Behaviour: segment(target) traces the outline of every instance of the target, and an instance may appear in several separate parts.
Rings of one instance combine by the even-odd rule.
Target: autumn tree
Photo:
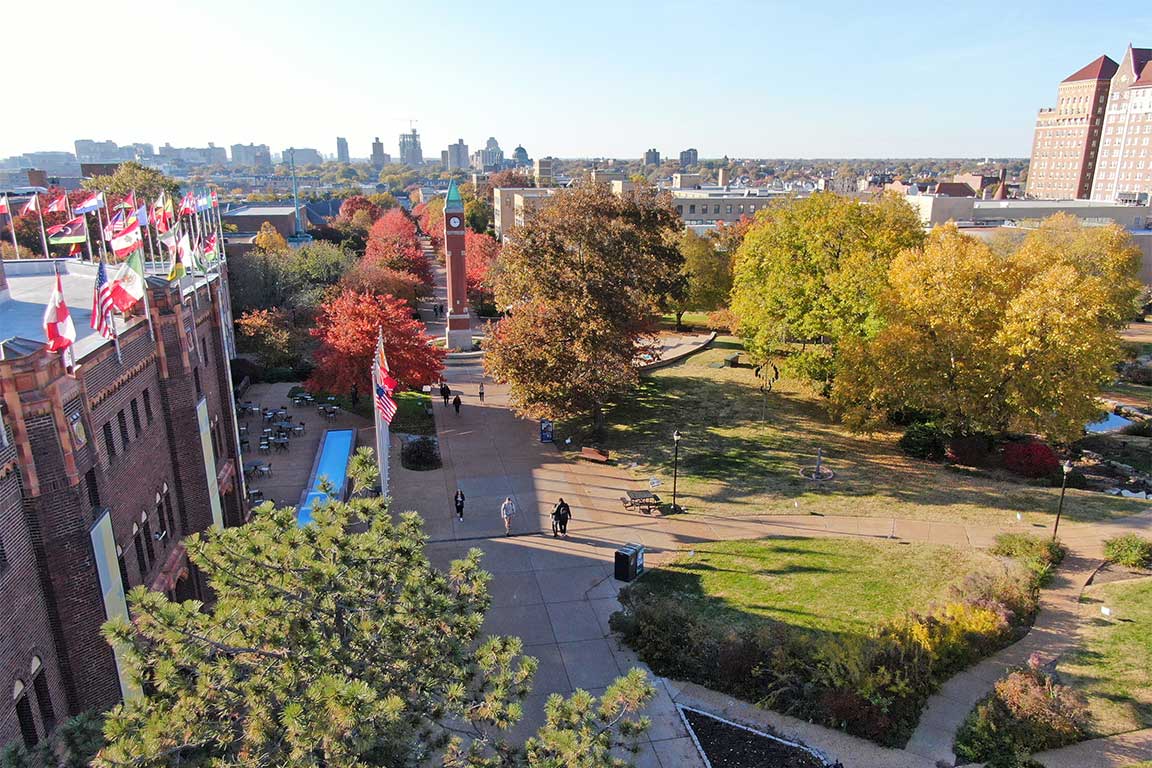
[[[424,254],[417,236],[415,224],[401,209],[397,208],[387,212],[374,224],[369,232],[364,258],[368,263],[378,263],[394,270],[410,272],[418,277],[425,286],[430,288],[433,283],[431,266]]]
[[[264,367],[275,367],[291,365],[297,360],[299,356],[292,343],[291,323],[283,309],[258,309],[245,312],[236,322],[237,333],[241,348],[256,355]]]
[[[494,302],[493,288],[491,282],[492,271],[501,251],[501,245],[496,239],[486,234],[481,234],[468,229],[465,233],[465,258],[467,293],[471,302],[478,312],[481,307],[491,306]]]
[[[619,680],[596,701],[579,691],[567,701],[550,701],[547,723],[525,747],[509,740],[507,730],[517,722],[538,662],[523,655],[519,638],[484,635],[482,625],[491,602],[478,548],[441,570],[432,566],[425,552],[427,538],[415,513],[392,516],[381,498],[356,495],[349,502],[319,502],[311,511],[311,523],[301,526],[296,508],[261,505],[247,525],[195,534],[185,539],[189,559],[207,579],[215,599],[209,607],[198,601],[172,602],[164,594],[138,586],[128,594],[131,618],[108,621],[104,635],[120,650],[128,676],[143,693],[111,708],[105,725],[106,745],[93,761],[94,768],[188,766],[293,766],[297,768],[363,768],[439,764],[451,768],[613,766],[608,752],[632,741],[645,729],[637,714],[655,692],[641,671]],[[565,754],[599,756],[595,762],[565,762]],[[362,484],[371,473],[356,473]]]
[[[529,175],[522,171],[513,169],[508,169],[491,174],[488,178],[487,184],[489,190],[503,187],[508,188],[525,188],[535,186],[533,180]]]
[[[438,252],[442,251],[443,245],[444,223],[444,199],[439,197],[420,205],[419,219],[421,231],[431,239],[433,245]]]
[[[651,317],[683,263],[675,241],[681,224],[667,200],[647,191],[623,198],[614,196],[605,185],[587,184],[556,194],[547,205],[535,210],[502,252],[495,293],[499,305],[511,311],[486,342],[485,367],[496,379],[509,382],[512,400],[519,411],[532,416],[564,417],[592,413],[598,428],[602,424],[602,404],[633,387],[637,379],[636,361],[646,349]]]
[[[881,326],[876,306],[892,261],[901,250],[921,244],[924,236],[917,213],[896,195],[886,195],[867,203],[828,193],[817,193],[807,198],[784,201],[759,213],[736,253],[732,308],[740,320],[740,333],[752,357],[761,360],[788,349],[792,341],[805,345],[784,360],[791,370],[828,390],[831,384],[839,344],[847,338],[872,336]]]
[[[370,369],[379,331],[383,332],[385,350],[392,373],[404,387],[416,387],[437,381],[443,369],[444,349],[431,346],[421,323],[411,317],[411,309],[402,299],[345,289],[330,297],[323,305],[312,334],[321,343],[314,356],[317,367],[306,384],[310,391],[348,392],[354,383],[362,393],[370,390]]]
[[[689,228],[681,234],[679,245],[683,261],[678,288],[671,297],[670,303],[675,314],[677,328],[681,327],[683,313],[690,310],[701,311],[714,311],[727,306],[732,286],[731,254],[718,251],[711,239],[698,235]]]
[[[1077,267],[1064,256],[1043,260],[1035,256],[1052,243],[1053,231],[1034,234],[1037,239],[1004,258],[984,243],[950,225],[934,229],[923,248],[906,249],[893,262],[878,307],[886,323],[872,338],[854,337],[844,345],[832,397],[836,408],[851,427],[863,431],[879,425],[893,412],[911,410],[931,415],[946,432],[959,436],[980,433],[1000,434],[1010,430],[1036,432],[1057,440],[1074,439],[1099,411],[1095,398],[1102,384],[1113,378],[1112,364],[1120,356],[1115,309],[1131,301],[1132,294],[1120,295],[1110,281],[1132,282],[1136,264],[1126,276],[1122,268],[1130,243],[1119,228],[1099,241],[1112,243],[1112,254],[1096,254],[1092,263]],[[1066,222],[1052,222],[1065,243],[1080,243],[1080,236],[1066,229]],[[1117,271],[1099,269],[1101,263],[1113,263]]]
[[[393,269],[383,263],[361,260],[341,279],[341,286],[358,292],[392,296],[404,300],[410,308],[415,309],[418,299],[426,293],[426,287],[418,277],[410,272]]]
[[[266,221],[261,224],[260,229],[254,239],[254,247],[267,253],[275,253],[286,252],[288,248],[287,242],[283,235],[280,234],[270,222]]]
[[[119,164],[112,175],[98,175],[83,181],[83,187],[88,190],[101,191],[110,199],[120,199],[135,193],[140,204],[155,201],[163,191],[169,198],[179,199],[179,182],[155,169],[147,167],[135,161],[128,161]]]
[[[381,208],[370,200],[367,196],[361,195],[353,195],[345,200],[341,205],[339,211],[338,218],[347,221],[351,221],[354,215],[360,212],[365,212],[368,217],[368,222],[369,226],[381,217],[383,212]]]

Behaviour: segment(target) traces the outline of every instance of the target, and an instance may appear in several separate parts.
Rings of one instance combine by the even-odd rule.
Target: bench
[[[609,461],[609,455],[607,451],[603,451],[592,447],[582,447],[580,453],[581,458],[596,462],[605,463]]]
[[[739,353],[734,353],[724,357],[724,364],[728,367],[738,367],[739,363]]]

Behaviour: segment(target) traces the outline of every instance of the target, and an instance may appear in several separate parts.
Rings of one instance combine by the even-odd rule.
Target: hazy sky
[[[0,17],[0,49],[7,75],[0,97],[0,157],[35,150],[71,150],[75,138],[192,146],[267,143],[275,153],[292,144],[334,154],[336,135],[348,137],[352,156],[366,156],[376,134],[395,156],[398,135],[415,118],[427,158],[461,137],[472,150],[494,135],[508,154],[520,142],[531,155],[638,157],[652,145],[668,156],[692,145],[704,156],[810,157],[1027,156],[1036,108],[1052,105],[1058,81],[1103,53],[1119,60],[1129,42],[1152,46],[1152,10],[1135,2],[954,2],[748,2],[512,1],[195,0],[191,2],[8,0]]]

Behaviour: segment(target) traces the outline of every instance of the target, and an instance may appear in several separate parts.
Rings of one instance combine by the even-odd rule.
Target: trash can
[[[636,543],[628,543],[621,547],[615,552],[614,575],[615,579],[626,582],[634,581],[644,570],[644,546]]]

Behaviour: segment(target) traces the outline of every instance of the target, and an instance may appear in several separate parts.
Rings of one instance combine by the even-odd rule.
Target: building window
[[[105,451],[109,458],[116,457],[116,451],[113,434],[112,426],[110,422],[103,424],[102,431]]]
[[[696,210],[696,205],[694,204],[690,204],[689,207],[689,213],[691,214],[695,214]]]
[[[678,215],[683,215],[683,206],[681,205],[677,205],[676,207],[676,211]]]
[[[129,434],[126,415],[124,410],[120,410],[117,415],[117,421],[122,442],[126,449],[129,442]]]
[[[202,396],[202,390],[200,377],[199,373],[198,368],[194,368],[193,373],[195,389],[198,396]]]
[[[3,542],[4,541],[0,540],[0,575],[7,569],[8,565],[8,560],[4,546]]]
[[[135,523],[133,529],[133,540],[136,553],[138,568],[142,581],[145,579],[148,569],[148,562],[145,555],[144,547],[139,528]]]
[[[128,573],[122,547],[117,546],[117,561],[123,588],[126,592],[129,587],[129,580]]]
[[[21,735],[25,746],[30,748],[39,743],[39,735],[37,731],[31,707],[24,692],[22,684],[18,683],[19,693],[15,700]]]
[[[133,398],[130,404],[131,416],[135,434],[138,438],[142,432],[142,428],[137,400]]]
[[[721,212],[721,207],[718,203],[714,207],[714,214],[720,214]]]
[[[147,514],[143,513],[142,532],[149,560],[151,562],[155,560],[154,542],[151,531],[150,523],[147,518]]]
[[[143,393],[143,400],[146,422],[150,425],[154,419],[153,414],[150,396],[150,391],[146,389]]]
[[[201,338],[202,359],[206,364],[208,360],[208,354],[207,343],[205,338]]]
[[[85,482],[89,503],[91,507],[96,508],[100,507],[101,503],[97,483],[95,469],[89,469],[85,475]]]
[[[50,733],[54,727],[56,722],[53,707],[42,666],[33,679],[33,688],[37,701],[43,727],[46,733]]]
[[[729,203],[726,207],[726,210],[727,214],[732,214],[733,210],[733,206]]]
[[[163,501],[168,523],[168,528],[174,531],[176,530],[173,508],[170,491],[165,487],[163,495]]]

